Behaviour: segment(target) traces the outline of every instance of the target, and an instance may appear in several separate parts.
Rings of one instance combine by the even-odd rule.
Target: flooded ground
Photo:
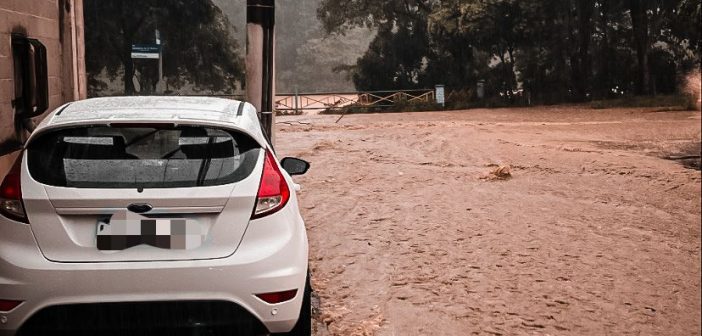
[[[576,107],[541,108],[346,116],[336,125],[337,116],[278,117],[278,154],[308,159],[314,167],[307,176],[296,178],[303,186],[301,205],[309,233],[313,282],[319,298],[318,335],[682,335],[700,335],[700,149],[700,112],[659,112],[643,109],[594,110]]]

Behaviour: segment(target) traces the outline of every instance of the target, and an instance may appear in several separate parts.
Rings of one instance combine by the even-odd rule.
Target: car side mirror
[[[287,171],[291,175],[304,175],[310,169],[310,165],[307,161],[296,158],[286,157],[281,162],[283,169]]]

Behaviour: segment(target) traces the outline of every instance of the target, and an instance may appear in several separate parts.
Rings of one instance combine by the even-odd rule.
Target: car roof
[[[37,128],[37,132],[49,128],[60,128],[72,126],[91,124],[106,124],[119,122],[126,123],[159,123],[170,122],[186,124],[197,124],[237,128],[247,132],[263,144],[265,143],[256,111],[251,104],[231,99],[204,97],[131,96],[123,97],[95,98],[69,103],[60,107],[49,114]]]

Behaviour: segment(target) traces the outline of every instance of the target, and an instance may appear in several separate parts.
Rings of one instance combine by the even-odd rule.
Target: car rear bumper
[[[167,302],[105,303],[53,306],[46,308],[35,314],[22,326],[17,335],[22,336],[62,335],[81,336],[90,336],[97,335],[106,336],[113,335],[117,336],[128,335],[132,336],[171,335],[262,335],[268,332],[261,322],[241,307],[233,303],[221,301],[171,301]]]
[[[277,214],[251,222],[236,253],[227,258],[210,260],[158,262],[90,263],[57,263],[46,260],[38,248],[29,226],[0,218],[0,299],[25,301],[9,313],[0,313],[0,335],[14,335],[29,318],[46,307],[99,303],[191,302],[206,301],[233,303],[257,319],[271,332],[285,332],[290,330],[297,320],[301,306],[307,272],[307,239],[301,218],[293,216],[290,211],[282,211]],[[292,300],[281,304],[271,305],[257,298],[254,294],[284,291],[298,289],[296,297]]]

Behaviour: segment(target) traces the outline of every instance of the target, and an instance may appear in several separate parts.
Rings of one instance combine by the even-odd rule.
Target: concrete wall
[[[10,101],[14,98],[14,71],[11,44],[11,34],[15,32],[24,33],[27,37],[40,40],[47,48],[49,86],[49,112],[66,102],[85,98],[87,92],[84,53],[83,20],[83,0],[0,0],[0,148],[4,148],[0,155],[0,177],[4,176],[17,155],[17,152],[8,153],[11,149],[13,143],[21,143],[23,137],[26,137],[26,132],[15,128],[14,111]],[[44,117],[40,116],[31,121],[36,124]]]

